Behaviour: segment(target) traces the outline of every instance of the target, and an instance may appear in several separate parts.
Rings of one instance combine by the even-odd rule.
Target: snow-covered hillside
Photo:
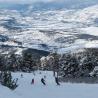
[[[0,85],[0,98],[33,98],[31,97],[36,98],[66,98],[64,97],[71,98],[97,98],[98,96],[97,90],[98,86],[97,84],[75,84],[65,83],[61,83],[60,87],[59,85],[58,87],[54,81],[53,73],[51,72],[46,72],[48,71],[42,72],[41,71],[42,75],[38,70],[36,73],[35,71],[35,77],[33,73],[22,73],[23,74],[23,78],[21,78],[21,73],[18,72],[19,73],[13,73],[13,77],[19,79],[18,82],[19,86],[13,91],[12,91],[9,89]],[[46,77],[46,81],[47,85],[45,86],[41,84],[40,80],[44,75],[48,76]],[[35,84],[33,85],[31,85],[31,81],[33,77],[35,80]]]
[[[72,46],[74,49],[81,48],[86,48],[94,42],[97,47],[98,39],[97,33],[98,31],[97,29],[98,25],[98,5],[93,5],[95,6],[90,6],[86,8],[82,9],[74,9],[68,10],[68,9],[44,11],[30,11],[30,10],[23,13],[18,12],[20,11],[12,10],[0,10],[0,35],[3,35],[1,36],[0,37],[0,45],[5,45],[18,47],[35,48],[35,49],[51,51],[55,50],[60,52],[64,52],[67,50],[72,49]],[[4,39],[7,38],[6,40]]]

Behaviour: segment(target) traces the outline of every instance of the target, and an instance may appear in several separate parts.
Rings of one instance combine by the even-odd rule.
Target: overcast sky
[[[0,0],[0,3],[24,3],[22,4],[27,3],[41,2],[41,1],[45,2],[58,1],[62,1],[60,0]]]
[[[85,2],[89,2],[93,1],[91,2],[97,1],[98,3],[98,0],[0,0],[0,3],[9,3],[22,4],[30,4],[36,2],[48,2],[55,1],[59,2],[57,1],[62,2],[62,1],[69,2],[76,2],[80,1],[83,2],[81,1]]]

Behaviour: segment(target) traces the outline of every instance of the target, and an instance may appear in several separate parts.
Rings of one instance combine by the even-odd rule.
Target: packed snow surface
[[[61,85],[59,86],[57,86],[54,80],[53,74],[54,73],[45,71],[43,72],[38,71],[34,73],[36,74],[35,75],[32,73],[24,73],[16,72],[18,73],[13,73],[13,77],[19,79],[18,82],[19,86],[13,91],[1,85],[0,86],[0,98],[98,98],[98,85],[96,84],[77,84],[65,83],[61,83]],[[46,86],[42,85],[42,83],[40,81],[41,78],[43,77],[46,76],[46,84],[47,84]],[[35,84],[33,86],[31,83],[32,78],[36,79],[35,80]],[[21,78],[21,74],[23,74],[23,78]]]

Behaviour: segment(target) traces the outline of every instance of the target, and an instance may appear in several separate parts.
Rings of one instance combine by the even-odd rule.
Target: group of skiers
[[[43,78],[41,78],[41,83],[44,85],[46,85],[45,77]],[[58,78],[59,77],[55,77],[55,83],[58,85],[60,85]],[[34,78],[33,78],[31,82],[31,84],[34,84],[35,83]]]
[[[48,84],[46,83],[46,76],[43,77],[41,78],[40,81],[44,85]],[[58,77],[55,76],[55,82],[57,85],[60,85]],[[35,79],[34,78],[31,80],[31,83],[33,85],[35,84]],[[3,75],[3,73],[0,74],[0,82],[2,82],[3,81],[3,79],[1,79]],[[8,79],[11,79],[12,77],[9,78],[5,78],[5,81],[4,82],[8,81]],[[7,74],[7,77],[9,76],[11,76],[11,73],[9,73]],[[21,78],[23,78],[23,74],[21,74]],[[18,79],[16,80],[17,83]],[[5,74],[6,75],[6,74]],[[7,79],[7,80],[6,79]],[[2,81],[1,81],[2,80]]]

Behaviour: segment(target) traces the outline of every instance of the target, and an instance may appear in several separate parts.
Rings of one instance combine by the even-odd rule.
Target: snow
[[[20,48],[18,48],[15,54],[20,55],[21,54],[22,56],[22,49]]]
[[[92,42],[88,42],[85,46],[85,48],[98,48],[98,41],[90,41]]]
[[[81,10],[78,10],[74,15],[73,19],[76,19],[76,21],[86,22],[90,22],[94,19],[98,17],[98,12],[97,14],[98,10],[98,5],[93,5],[95,6],[90,6]]]
[[[17,87],[14,91],[12,91],[9,89],[0,85],[0,98],[96,98],[98,97],[98,93],[97,88],[98,90],[98,85],[96,84],[77,84],[65,83],[61,83],[61,85],[59,86],[56,85],[54,81],[53,73],[51,72],[45,71],[40,73],[40,71],[36,71],[38,72],[35,72],[35,76],[33,73],[24,73],[16,72],[18,73],[13,73],[13,77],[19,79],[18,83],[19,85],[18,89]],[[46,77],[46,81],[47,85],[45,86],[41,84],[40,80],[44,75],[48,76]],[[33,85],[31,85],[31,81],[33,77],[35,80],[35,84]],[[21,74],[23,74],[23,78],[21,78]]]
[[[94,36],[98,36],[98,27],[88,27],[86,28],[82,28],[81,31],[82,29],[84,33],[85,31],[85,34],[93,35]]]

